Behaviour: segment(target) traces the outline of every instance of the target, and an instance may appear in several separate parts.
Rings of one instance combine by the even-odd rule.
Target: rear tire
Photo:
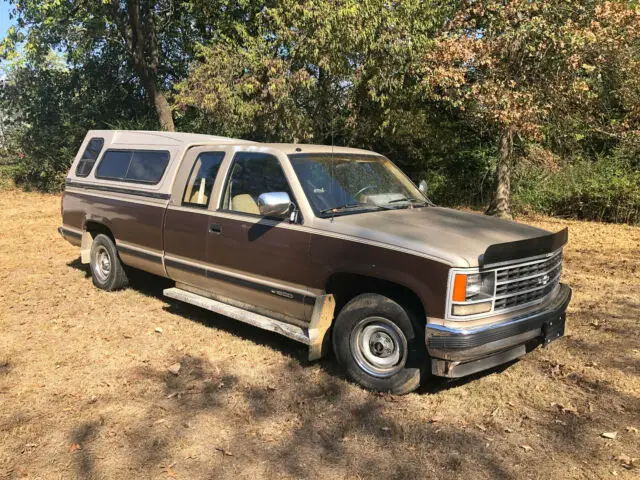
[[[427,356],[425,344],[424,329],[412,312],[391,299],[380,294],[362,294],[349,301],[340,312],[334,323],[332,337],[334,351],[339,362],[345,369],[350,378],[367,389],[390,392],[396,394],[406,394],[416,389],[420,384],[427,370]]]
[[[93,284],[100,289],[108,291],[112,291],[124,288],[128,285],[128,279],[123,265],[119,257],[114,243],[112,239],[106,235],[102,234],[98,234],[94,239],[92,244],[90,256],[90,266]]]

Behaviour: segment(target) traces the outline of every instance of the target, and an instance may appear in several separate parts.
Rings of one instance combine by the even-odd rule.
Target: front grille
[[[494,308],[494,312],[523,306],[541,301],[544,297],[553,291],[559,282],[562,269],[562,251],[560,250],[548,258],[539,260],[522,263],[496,269],[496,294]]]

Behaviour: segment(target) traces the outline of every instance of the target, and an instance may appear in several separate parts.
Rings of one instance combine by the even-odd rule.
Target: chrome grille
[[[538,302],[555,289],[559,282],[562,269],[562,254],[561,249],[548,258],[504,267],[496,269],[496,292],[494,308],[494,312],[520,307]]]

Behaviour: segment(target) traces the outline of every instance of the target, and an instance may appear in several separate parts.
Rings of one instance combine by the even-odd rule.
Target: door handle
[[[209,227],[209,233],[213,233],[220,234],[221,232],[221,225],[217,224],[210,224]]]

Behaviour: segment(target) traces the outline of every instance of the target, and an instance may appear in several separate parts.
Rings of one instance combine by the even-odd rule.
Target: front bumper
[[[432,373],[439,376],[452,377],[459,377],[467,375],[508,362],[526,353],[525,345],[536,339],[546,344],[564,334],[565,312],[571,298],[571,288],[564,284],[560,284],[550,301],[535,312],[513,317],[509,320],[472,329],[454,328],[428,324],[426,331],[426,344],[431,360]]]

